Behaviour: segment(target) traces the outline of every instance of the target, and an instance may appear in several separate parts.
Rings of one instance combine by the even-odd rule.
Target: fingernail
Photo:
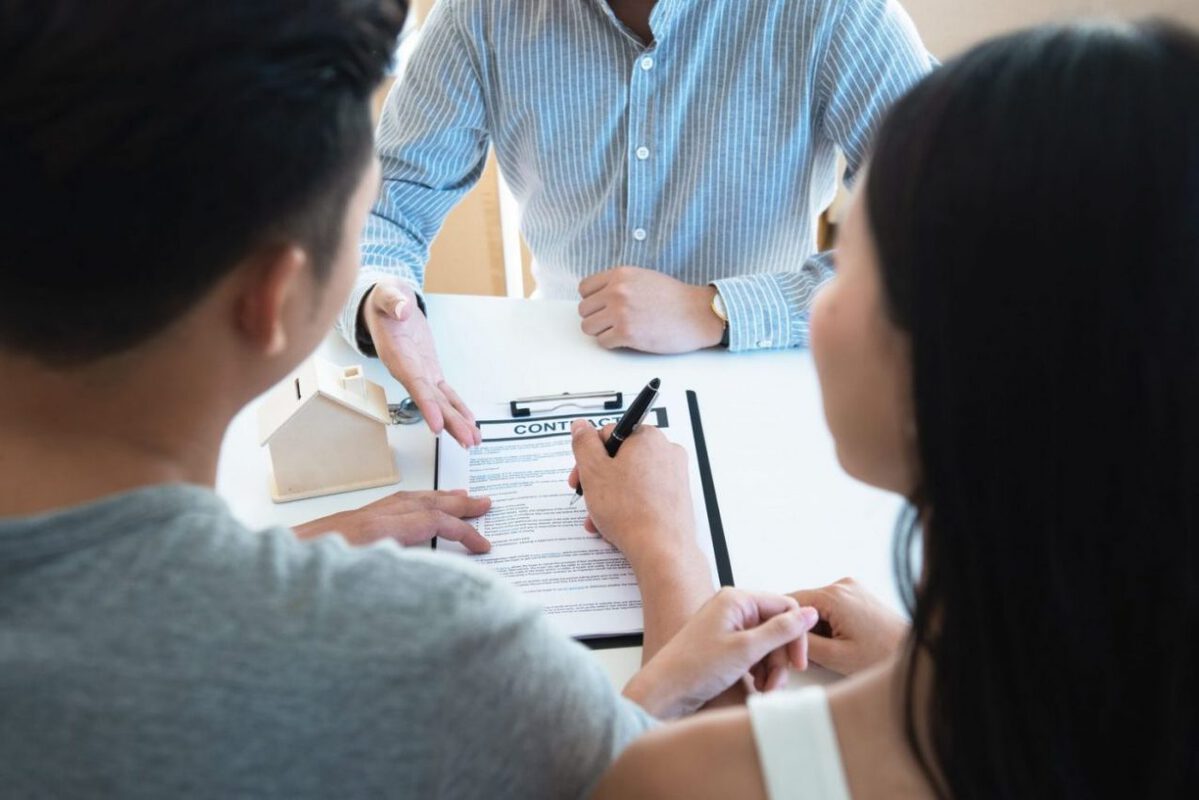
[[[810,629],[818,623],[819,619],[818,611],[813,607],[802,607],[800,610],[800,614],[807,628]]]
[[[394,307],[393,312],[394,316],[399,319],[403,310],[407,306],[407,297],[401,296],[397,301]]]

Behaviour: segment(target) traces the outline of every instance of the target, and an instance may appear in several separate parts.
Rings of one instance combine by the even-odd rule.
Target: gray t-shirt
[[[0,795],[8,797],[443,797],[530,798],[583,796],[618,752],[653,722],[640,708],[620,697],[586,649],[553,630],[536,608],[489,573],[453,556],[402,549],[391,542],[352,550],[339,535],[302,543],[286,528],[253,533],[238,523],[213,493],[190,485],[152,487],[58,513],[0,521]]]

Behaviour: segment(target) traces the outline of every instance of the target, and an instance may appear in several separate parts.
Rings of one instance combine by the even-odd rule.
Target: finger
[[[604,348],[610,350],[621,348],[629,346],[630,339],[624,333],[618,332],[615,327],[611,327],[596,336],[597,342]]]
[[[827,590],[827,586],[815,589],[800,590],[788,593],[793,598],[801,605],[816,607],[818,611],[824,611],[830,606],[830,599]]]
[[[439,383],[438,387],[449,401],[451,405],[462,417],[469,427],[472,434],[472,440],[475,445],[482,444],[482,435],[477,424],[477,420],[474,414],[453,388],[444,380]]]
[[[465,519],[476,518],[485,515],[493,503],[488,497],[473,497],[450,494],[444,494],[436,497],[434,507],[439,510],[458,518]]]
[[[463,544],[470,552],[478,554],[489,552],[491,548],[490,543],[470,524],[443,512],[435,511],[421,512],[429,521],[437,536]]]
[[[584,469],[590,469],[602,464],[601,459],[608,459],[600,434],[591,423],[581,419],[573,421],[571,430],[572,442],[572,447],[580,473]]]
[[[613,328],[615,321],[615,314],[608,310],[604,310],[591,315],[583,319],[579,326],[582,332],[590,336],[598,336]]]
[[[813,629],[819,622],[819,615],[815,608],[807,606],[801,607],[800,612],[807,630],[804,635],[792,644],[794,658],[792,662],[797,670],[806,670],[808,666],[809,643]]]
[[[597,292],[585,298],[578,304],[578,311],[580,318],[587,318],[601,311],[607,307],[607,298],[605,294],[601,292]]]
[[[371,303],[377,311],[388,317],[402,322],[411,316],[411,309],[408,297],[401,289],[394,285],[381,283],[375,286],[371,293]]]
[[[477,444],[475,435],[477,428],[466,421],[458,410],[451,405],[447,399],[440,402],[440,407],[443,417],[446,430],[466,449]]]
[[[581,280],[579,287],[579,293],[581,297],[586,298],[601,290],[611,281],[612,270],[606,270]]]
[[[763,665],[763,679],[761,687],[759,691],[764,692],[772,692],[787,685],[788,672],[787,663],[783,662],[782,667],[764,660]]]
[[[822,636],[811,634],[808,637],[808,655],[810,661],[842,674],[848,674],[847,665],[848,661],[850,644],[844,640],[840,640]]]
[[[807,670],[809,663],[809,644],[811,637],[811,629],[791,646],[797,647],[798,652],[794,653],[795,657],[792,662],[797,670],[803,671]]]
[[[808,644],[812,636],[810,630],[806,635],[790,643],[786,647],[788,662],[796,669],[802,671],[806,670],[808,665]]]
[[[789,643],[806,633],[808,626],[799,610],[793,610],[776,615],[757,626],[744,631],[739,635],[747,639],[749,655],[755,662],[765,657],[768,653]]]
[[[787,593],[803,606],[810,606],[816,609],[820,615],[821,625],[832,620],[840,608],[836,598],[827,587],[817,589],[803,589]]]
[[[416,403],[430,430],[435,434],[440,434],[445,425],[438,394],[424,377],[419,377],[412,380],[411,385],[405,386],[409,391],[412,400]]]
[[[754,624],[765,621],[779,614],[797,610],[801,605],[792,597],[787,595],[753,591],[745,591],[740,594],[752,602],[752,609],[756,617]]]
[[[782,667],[773,667],[769,669],[765,683],[765,688],[761,691],[768,692],[772,692],[785,686],[789,679],[789,670],[784,666]]]
[[[764,662],[758,662],[749,669],[749,675],[752,680],[754,689],[761,693],[765,689],[767,679],[766,668]]]
[[[584,526],[585,530],[592,534],[597,535],[600,533],[592,518],[589,515],[584,522]]]
[[[793,643],[788,644],[771,651],[762,662],[767,668],[767,676],[780,671],[784,673],[788,670],[790,664],[789,649]],[[772,686],[768,688],[776,688]]]
[[[577,465],[572,468],[567,480],[568,486],[572,489],[577,489],[579,484],[579,473]]]
[[[805,671],[809,665],[809,643],[813,637],[812,630],[819,618],[814,608],[808,607],[803,607],[800,612],[804,617],[805,623],[809,626],[806,634],[787,645],[786,650],[788,661],[796,670]]]

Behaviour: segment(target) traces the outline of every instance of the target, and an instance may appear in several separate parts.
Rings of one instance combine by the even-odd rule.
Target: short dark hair
[[[0,347],[55,364],[78,364],[128,349],[154,335],[193,305],[251,249],[284,240],[301,241],[312,253],[319,276],[340,241],[346,203],[368,162],[371,145],[370,95],[388,66],[407,7],[401,0],[103,0],[0,0]]]
[[[897,539],[899,578],[913,608],[913,648],[932,657],[929,740],[917,736],[912,717],[914,660],[909,661],[906,696],[909,743],[945,795],[956,797],[1193,797],[1199,794],[1199,38],[1175,26],[1139,25],[1042,28],[988,42],[932,74],[894,107],[879,136],[865,192],[890,315],[910,335],[920,477],[914,508]],[[919,519],[926,525],[922,576],[909,563]]]

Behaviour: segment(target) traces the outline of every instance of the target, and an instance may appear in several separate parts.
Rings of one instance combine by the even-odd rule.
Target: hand
[[[666,718],[691,713],[739,681],[748,673],[759,691],[771,691],[786,683],[789,666],[802,670],[807,668],[807,631],[817,622],[817,612],[811,608],[802,608],[789,596],[749,592],[726,587],[712,597],[625,687],[625,695],[659,717]]]
[[[444,428],[464,447],[481,444],[482,440],[474,415],[445,380],[441,370],[428,321],[420,311],[411,288],[396,281],[378,283],[372,288],[363,304],[364,319],[379,356],[391,373],[408,391],[432,431],[439,434]]]
[[[831,585],[819,589],[794,592],[790,595],[798,602],[817,609],[821,622],[809,638],[810,655],[813,662],[844,675],[849,675],[886,659],[899,650],[909,630],[906,620],[870,594],[856,581],[850,578],[844,578]]]
[[[610,349],[622,347],[653,353],[684,353],[718,345],[723,337],[724,324],[710,307],[717,290],[711,286],[693,286],[653,270],[627,266],[620,266],[586,278],[578,285],[582,300],[578,307],[583,332],[596,338],[603,347]]]
[[[589,516],[585,527],[600,534],[622,551],[636,572],[640,573],[655,560],[684,561],[702,557],[696,543],[686,450],[668,441],[657,428],[643,425],[623,443],[616,457],[609,457],[603,443],[611,432],[611,425],[602,434],[585,420],[576,420],[572,426],[572,445],[577,464],[567,481],[574,488],[582,477]]]
[[[462,489],[448,492],[397,492],[361,508],[324,517],[293,528],[300,539],[306,539],[329,533],[339,533],[352,545],[365,545],[384,538],[391,538],[404,545],[420,544],[437,537],[460,542],[472,553],[487,553],[491,545],[476,529],[464,520],[481,516],[490,509],[491,501],[484,497],[469,497]]]

